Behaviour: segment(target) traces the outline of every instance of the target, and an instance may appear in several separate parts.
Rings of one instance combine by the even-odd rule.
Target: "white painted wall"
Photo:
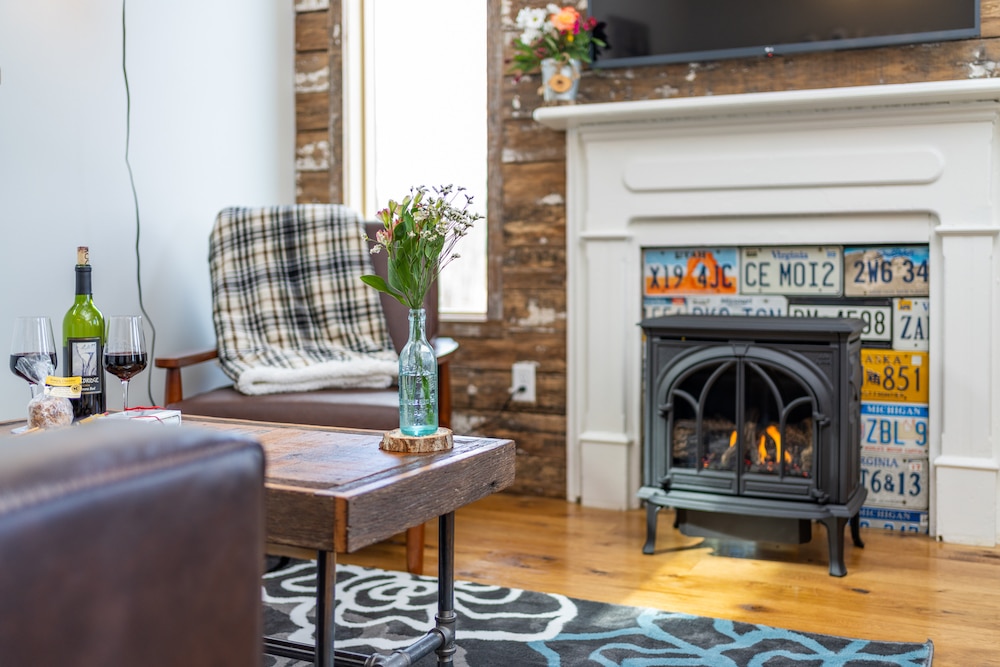
[[[138,193],[143,301],[156,330],[155,353],[164,354],[214,346],[206,242],[215,215],[223,206],[294,203],[294,18],[291,0],[173,0],[165,2],[126,1],[127,65],[132,103],[130,157]],[[75,247],[90,245],[95,301],[104,314],[139,314],[135,253],[136,219],[125,161],[126,99],[122,68],[122,2],[118,0],[1,0],[0,5],[0,230],[0,354],[6,353],[15,315],[49,314],[60,338],[62,316],[73,300]],[[26,384],[7,371],[0,380],[0,418],[22,418],[29,395]],[[148,404],[147,381],[152,373],[153,402],[163,402],[161,371],[148,371],[132,380],[131,404]],[[185,375],[185,390],[205,389],[227,381],[217,367]],[[109,408],[122,405],[117,380],[109,375]]]

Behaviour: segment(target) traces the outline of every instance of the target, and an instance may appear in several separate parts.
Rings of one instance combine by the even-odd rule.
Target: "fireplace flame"
[[[780,433],[777,427],[771,425],[766,428],[766,434],[760,436],[758,448],[759,461],[764,463],[767,459],[767,449],[766,444],[768,436],[775,444],[775,452],[774,461],[780,461],[783,457],[786,464],[792,464],[792,456],[788,451],[782,452],[781,439]]]

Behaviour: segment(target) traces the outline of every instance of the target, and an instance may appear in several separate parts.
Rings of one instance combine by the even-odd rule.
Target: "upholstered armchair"
[[[399,353],[408,336],[408,308],[360,282],[360,275],[374,272],[386,276],[387,264],[385,254],[370,255],[365,233],[373,239],[381,223],[364,223],[349,207],[311,204],[257,209],[227,209],[218,216],[210,243],[214,315],[218,347],[156,359],[155,366],[165,369],[165,405],[185,414],[388,431],[399,426],[398,391],[396,386],[288,390],[249,395],[233,384],[188,397],[183,392],[181,369],[199,363],[218,359],[226,369],[227,342],[252,338],[255,345],[271,349],[258,357],[289,355],[287,339],[308,343],[342,334],[341,328],[354,326],[354,337],[365,341],[354,347],[376,351],[385,345]],[[451,399],[448,360],[457,346],[454,340],[436,337],[438,318],[436,290],[432,289],[426,305],[428,332],[437,351],[439,368],[439,415],[441,426],[451,427]],[[407,530],[407,570],[422,573],[424,526]],[[304,331],[296,330],[275,344],[276,332],[290,320],[308,322]],[[234,303],[244,301],[246,285],[267,295],[238,305],[244,312],[234,318],[230,312]],[[350,297],[346,305],[330,298],[330,287]],[[285,324],[275,322],[283,313],[259,312],[270,308],[277,301],[285,316]],[[230,226],[241,226],[235,233]]]

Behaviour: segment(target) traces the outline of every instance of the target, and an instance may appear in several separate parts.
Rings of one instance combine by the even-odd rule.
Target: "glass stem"
[[[123,391],[123,411],[128,410],[128,380],[121,380],[122,387]]]

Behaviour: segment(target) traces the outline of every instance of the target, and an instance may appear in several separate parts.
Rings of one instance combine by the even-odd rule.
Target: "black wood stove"
[[[653,554],[659,508],[676,508],[676,528],[689,535],[798,543],[810,541],[812,521],[822,521],[828,533],[830,575],[844,576],[844,529],[849,521],[854,544],[860,547],[859,512],[867,493],[861,483],[860,441],[861,337],[863,323],[856,319],[706,316],[668,316],[642,321],[646,338],[645,377],[644,482],[639,494],[647,506],[647,539],[643,552]]]

